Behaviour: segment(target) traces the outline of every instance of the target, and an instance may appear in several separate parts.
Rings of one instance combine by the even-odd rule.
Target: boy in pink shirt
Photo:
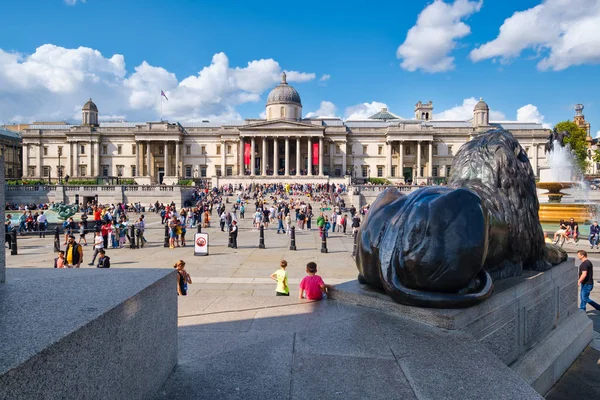
[[[326,299],[327,286],[324,282],[320,276],[316,275],[317,271],[317,264],[314,262],[309,262],[306,267],[307,276],[304,277],[300,283],[299,290],[299,299],[317,300]]]

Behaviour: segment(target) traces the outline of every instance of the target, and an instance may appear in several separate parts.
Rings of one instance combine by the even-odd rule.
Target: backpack
[[[101,263],[99,263],[97,267],[100,268],[110,268],[110,258],[107,256],[103,258]]]

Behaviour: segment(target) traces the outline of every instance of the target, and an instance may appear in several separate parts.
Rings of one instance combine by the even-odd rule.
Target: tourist
[[[145,229],[145,220],[144,222],[145,217],[142,213],[139,218],[137,223],[135,225],[136,230],[137,228],[137,233],[139,240],[141,249],[142,248],[143,248],[145,243],[147,242],[147,241],[144,235]],[[197,222],[199,225],[199,218]]]
[[[234,220],[232,223],[231,230],[230,228],[230,233],[232,240],[232,248],[237,249],[237,244],[238,230],[237,221]]]
[[[286,270],[287,264],[287,260],[280,260],[280,269],[271,274],[270,278],[277,282],[276,289],[276,296],[289,296],[288,275]]]
[[[25,210],[21,216],[20,214],[19,221],[19,226],[18,231],[21,235],[26,231],[26,227],[27,213]],[[63,244],[66,244],[67,240],[67,236],[65,236],[65,243]]]
[[[277,234],[281,233],[279,232],[282,231],[284,235],[286,232],[286,230],[284,228],[284,221],[283,212],[281,209],[278,213],[277,211],[277,217],[278,223]]]
[[[577,252],[577,256],[581,263],[579,267],[579,277],[578,284],[581,284],[580,297],[581,299],[580,308],[585,311],[586,309],[586,304],[588,303],[597,310],[600,310],[600,305],[589,298],[591,292],[593,288],[593,266],[591,262],[587,257],[587,252],[584,250],[580,250]]]
[[[578,224],[579,223],[575,222],[574,218],[571,218],[569,223],[567,223],[568,228],[567,233],[567,237],[571,237],[572,238],[574,243],[577,243],[579,239],[579,233]]]
[[[176,229],[177,225],[177,222],[176,217],[171,218],[173,219],[168,219],[169,239],[169,243],[170,249],[174,249],[175,247],[175,241],[177,237]]]
[[[47,218],[43,211],[42,210],[39,216],[38,215],[37,221],[39,233],[39,237],[41,238],[45,238],[45,236],[47,225]]]
[[[5,220],[5,244],[8,244],[8,248],[12,247],[11,246],[11,234],[10,234],[12,230],[12,221],[11,223],[12,216],[11,214],[7,214]]]
[[[592,225],[590,227],[589,240],[591,248],[592,250],[595,245],[597,250],[598,248],[598,244],[600,240],[600,226],[598,225],[598,221],[594,221]]]
[[[351,224],[352,230],[352,234],[353,238],[356,236],[360,227],[360,215],[355,213],[352,219],[352,226]]]
[[[285,223],[286,229],[287,234],[290,234],[290,232],[291,218],[289,213],[288,211],[285,216]]]
[[[329,219],[326,215],[325,218],[324,228],[323,226],[325,236],[327,239],[329,230],[331,227],[331,222],[330,224]]]
[[[86,234],[85,228],[83,222],[79,222],[79,237],[78,244],[81,244],[82,240],[83,240],[85,246],[87,246],[87,241],[85,236]]]
[[[561,247],[564,242],[566,238],[567,226],[564,220],[562,218],[559,223],[559,228],[554,234],[554,244],[558,244],[559,240],[562,238],[563,240],[561,244]]]
[[[121,222],[118,226],[118,234],[119,242],[118,244],[120,249],[124,248],[126,241],[127,228],[124,217]]]
[[[103,248],[108,248],[109,241],[108,243],[108,241],[109,227],[107,223],[102,223],[101,230],[101,235],[103,239]]]
[[[245,209],[245,207],[243,203],[240,206],[240,218],[243,219],[244,219]]]
[[[105,251],[104,249],[100,249],[98,253],[99,253],[99,258],[97,268],[110,268],[110,257],[106,256]]]
[[[185,263],[183,260],[179,260],[173,267],[177,269],[178,277],[178,282],[177,289],[178,295],[183,296],[187,296],[188,284],[192,284],[192,280],[189,274],[185,270]]]
[[[54,259],[54,268],[65,268],[65,252],[63,251],[58,251],[57,256],[58,257]]]
[[[314,262],[309,262],[306,267],[307,276],[304,277],[300,283],[299,288],[299,299],[316,300],[327,299],[327,286],[319,275],[317,275],[317,264]]]
[[[322,211],[316,221],[317,225],[317,226],[319,229],[319,236],[322,237],[325,223],[325,219]]]
[[[99,254],[100,250],[104,250],[104,239],[102,235],[101,231],[97,231],[96,233],[95,231],[94,244],[94,251],[92,261],[87,265],[93,266],[97,255]]]
[[[65,242],[62,244],[67,244],[68,238],[69,236],[73,234],[73,230],[75,229],[75,225],[72,217],[69,217],[63,224],[63,228],[65,231]]]
[[[66,248],[65,253],[66,264],[67,268],[80,268],[80,265],[83,260],[83,251],[82,246],[75,242],[75,236],[71,234],[68,238],[68,243]]]
[[[179,227],[180,231],[181,246],[184,247],[186,247],[185,237],[186,233],[187,232],[185,223],[182,222]]]

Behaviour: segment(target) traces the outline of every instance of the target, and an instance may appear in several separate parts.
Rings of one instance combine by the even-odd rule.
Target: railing
[[[424,186],[400,185],[353,185],[351,192],[355,192],[359,193],[364,192],[378,192],[376,193],[382,192],[388,188],[392,187],[396,189],[401,192],[410,192],[418,189]]]
[[[6,191],[51,191],[56,190],[56,186],[50,185],[5,185]]]
[[[169,186],[161,185],[80,185],[67,185],[65,186],[58,186],[59,188],[63,188],[67,192],[110,192],[118,191],[120,187],[124,191],[164,192],[168,192],[181,191],[195,188],[191,186],[185,186],[173,185]],[[56,185],[5,185],[6,191],[9,192],[43,192],[54,191],[58,190]]]

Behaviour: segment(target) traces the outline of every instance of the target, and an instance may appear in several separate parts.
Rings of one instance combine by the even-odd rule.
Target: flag
[[[312,149],[313,153],[312,162],[313,166],[319,165],[319,143],[314,143],[312,144],[313,148]]]
[[[168,99],[165,93],[163,93],[165,92],[161,90],[161,95],[162,97],[163,95],[168,102]]]

